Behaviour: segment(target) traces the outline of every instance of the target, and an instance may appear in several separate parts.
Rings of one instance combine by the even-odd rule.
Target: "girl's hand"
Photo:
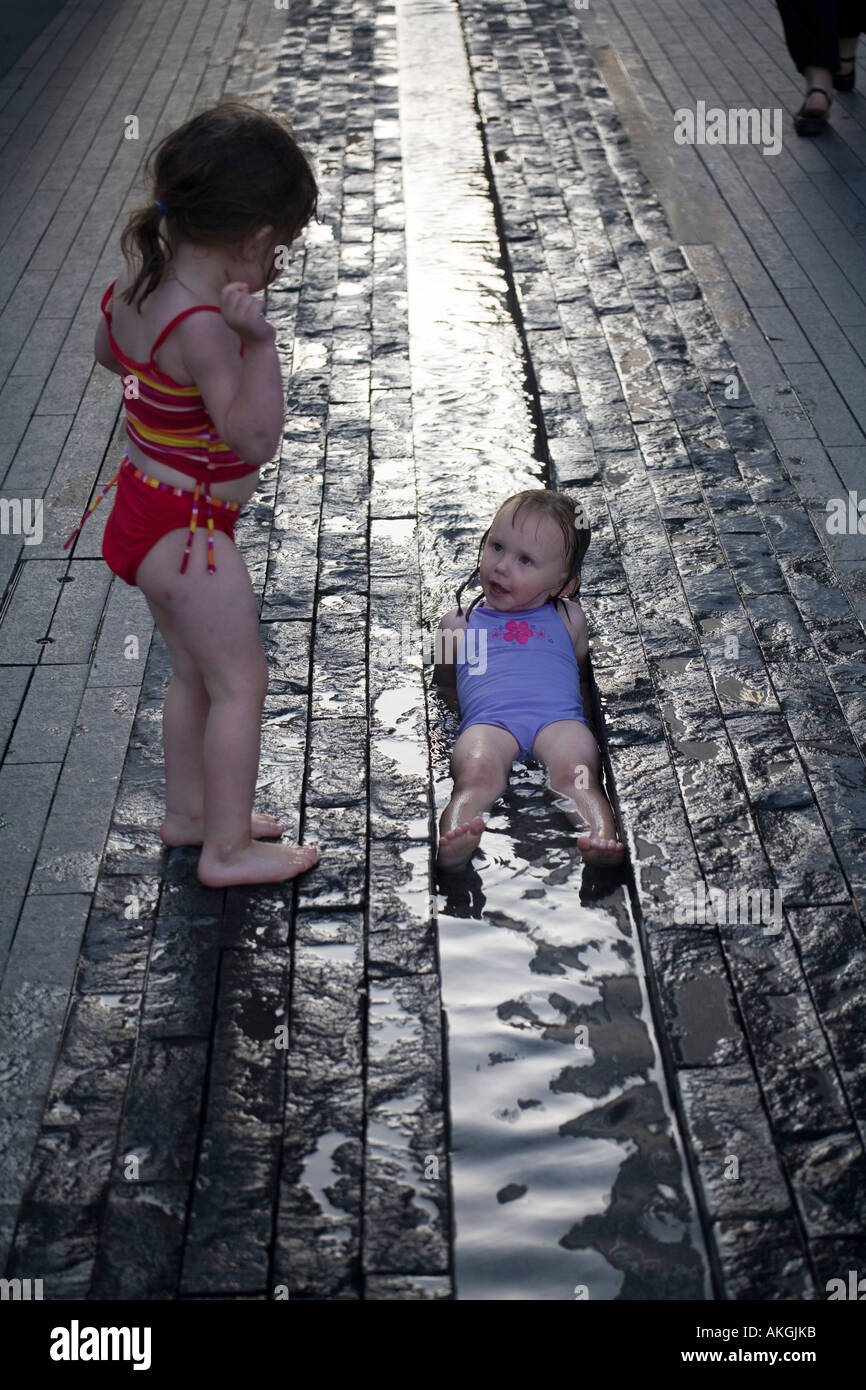
[[[261,303],[253,298],[246,282],[232,282],[224,287],[221,294],[221,309],[223,318],[229,328],[236,332],[245,344],[275,340],[275,331],[272,325],[268,323],[263,314]]]

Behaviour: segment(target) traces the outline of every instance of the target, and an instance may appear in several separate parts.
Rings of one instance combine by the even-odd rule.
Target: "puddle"
[[[473,868],[441,885],[438,919],[443,1001],[447,1022],[456,1297],[475,1301],[709,1297],[703,1246],[662,1075],[628,900],[622,881],[583,870],[569,822],[553,804],[541,768],[516,764],[508,791],[495,806]],[[419,526],[425,626],[434,627],[474,565],[479,536],[507,495],[545,483],[545,467],[535,456],[535,430],[519,336],[511,317],[458,13],[453,0],[398,0],[401,129],[406,215],[414,446],[423,525]],[[448,759],[458,720],[435,693],[428,706],[438,816],[450,794]],[[397,690],[377,712],[398,732],[405,709]]]

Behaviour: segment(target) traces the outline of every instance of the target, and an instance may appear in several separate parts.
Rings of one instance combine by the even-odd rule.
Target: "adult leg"
[[[588,726],[578,720],[559,720],[548,725],[536,736],[532,754],[546,765],[551,787],[574,804],[565,809],[570,820],[584,831],[578,838],[578,846],[585,861],[595,863],[615,863],[621,861],[626,847],[617,840],[613,813],[599,782],[600,756],[595,738]]]
[[[839,68],[839,35],[837,6],[834,0],[777,0],[787,45],[797,70],[804,75],[807,90],[817,87],[806,96],[802,110],[805,115],[823,116],[829,109],[833,85],[833,75]]]
[[[478,846],[485,824],[481,813],[489,810],[507,785],[510,768],[519,750],[519,742],[506,730],[495,725],[479,723],[471,726],[458,737],[452,753],[451,772],[454,783],[451,799],[440,820],[440,838],[437,862],[443,868],[461,867],[467,863]]]
[[[251,816],[259,760],[261,716],[267,684],[267,666],[258,631],[258,614],[247,569],[232,539],[218,531],[214,537],[216,573],[207,573],[205,554],[206,538],[202,527],[196,533],[186,574],[178,573],[185,539],[184,532],[173,531],[162,537],[140,564],[135,580],[145,596],[168,614],[175,639],[199,672],[210,702],[203,737],[203,847],[198,868],[199,879],[212,885],[286,880],[311,867],[318,857],[314,848],[262,844],[251,839]]]
[[[866,27],[866,3],[862,0],[838,0],[839,64],[837,77],[845,80],[841,83],[837,80],[835,85],[842,90],[852,90],[854,80],[854,62],[860,34]]]

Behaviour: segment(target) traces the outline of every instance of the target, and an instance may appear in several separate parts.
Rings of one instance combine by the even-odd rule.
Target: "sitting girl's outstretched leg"
[[[489,810],[506,787],[511,766],[519,750],[518,742],[507,730],[488,724],[474,724],[457,739],[452,753],[451,772],[454,782],[452,797],[441,818],[437,863],[442,868],[458,868],[467,864],[479,843],[484,829],[481,813]]]
[[[203,799],[202,851],[197,872],[202,882],[212,886],[286,880],[310,868],[318,859],[316,848],[260,843],[251,838],[251,818],[259,760],[261,716],[267,685],[267,666],[258,631],[258,615],[248,572],[233,542],[219,531],[215,537],[215,574],[206,569],[204,532],[197,531],[186,574],[178,573],[186,535],[179,531],[170,532],[153,547],[139,567],[136,582],[157,611],[167,613],[175,649],[182,651],[199,673],[209,702],[201,745],[201,779]],[[188,775],[195,785],[197,755],[181,753],[181,729],[194,733],[204,704],[188,702],[185,708],[170,710],[167,747],[167,784],[175,793]],[[186,814],[195,810],[194,802],[180,800]],[[189,672],[182,658],[181,667],[189,690]]]
[[[613,813],[599,782],[600,756],[595,737],[589,727],[578,720],[560,720],[547,725],[536,737],[532,754],[546,765],[551,787],[574,803],[574,809],[568,808],[565,813],[584,832],[578,836],[578,846],[584,861],[591,863],[616,863],[622,861],[626,847],[617,840]]]

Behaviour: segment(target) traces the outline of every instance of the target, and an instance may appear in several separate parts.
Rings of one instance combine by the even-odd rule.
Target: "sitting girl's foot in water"
[[[203,817],[194,818],[172,813],[165,816],[160,828],[160,838],[169,847],[200,845],[204,842]],[[253,812],[251,818],[251,838],[255,840],[259,839],[280,838],[285,829],[284,825],[273,817],[262,813]]]
[[[586,833],[578,836],[577,841],[582,858],[587,864],[612,865],[622,862],[625,852],[625,846],[622,842],[612,839],[605,839]]]
[[[284,881],[295,877],[314,867],[319,857],[317,848],[311,845],[297,846],[263,844],[257,840],[234,853],[220,854],[211,847],[204,847],[198,863],[197,873],[200,881],[208,886],[219,887],[246,884]]]
[[[485,827],[485,821],[480,815],[470,821],[443,834],[440,839],[437,860],[438,868],[449,869],[463,868],[468,863],[479,844]]]

